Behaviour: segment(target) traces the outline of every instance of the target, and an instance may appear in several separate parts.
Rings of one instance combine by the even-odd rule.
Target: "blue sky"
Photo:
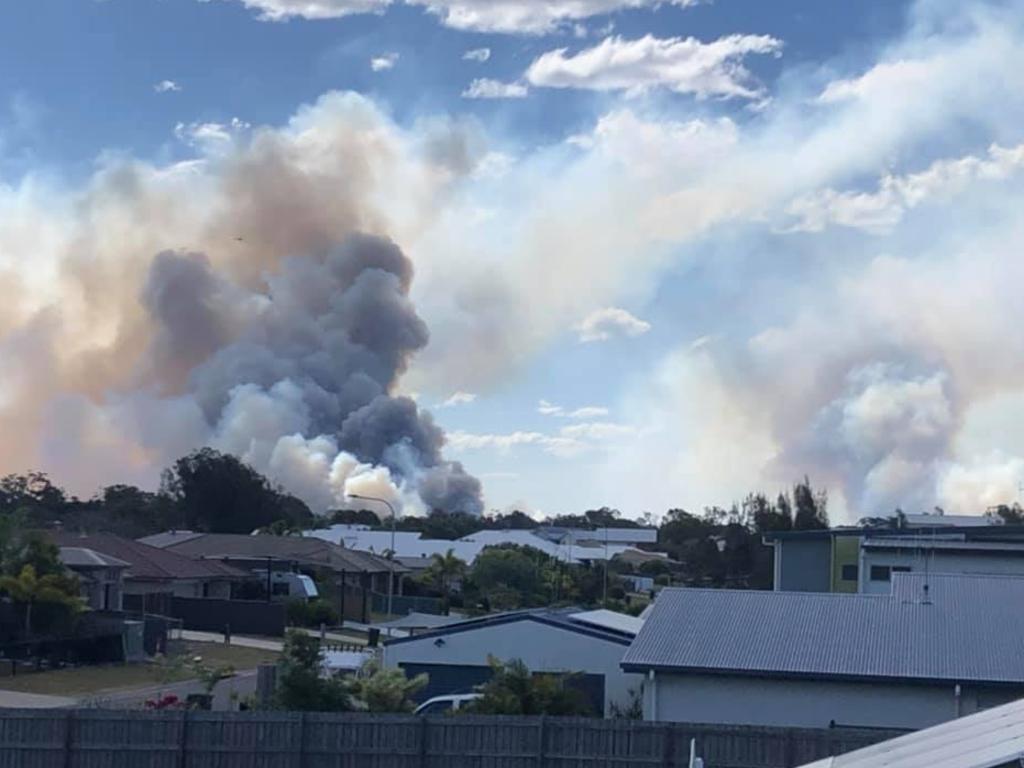
[[[152,485],[162,463],[198,443],[233,449],[319,506],[337,502],[349,478],[418,506],[397,475],[339,474],[337,451],[304,443],[303,463],[279,463],[261,442],[288,436],[263,425],[244,435],[223,421],[202,425],[174,415],[188,393],[140,375],[151,327],[137,305],[146,267],[159,249],[201,250],[225,279],[258,297],[260,276],[328,231],[340,238],[353,226],[393,238],[416,265],[411,297],[432,334],[395,389],[415,397],[449,433],[446,453],[482,480],[486,508],[558,513],[611,504],[629,515],[731,503],[750,490],[776,492],[806,474],[829,488],[838,519],[938,504],[963,512],[1015,498],[1024,467],[1024,445],[997,425],[1024,412],[1024,378],[1009,338],[1016,317],[992,309],[1017,277],[1015,203],[1020,191],[1024,12],[1013,2],[748,0],[653,2],[642,0],[408,0],[42,0],[5,6],[0,25],[0,285],[20,298],[0,313],[0,427],[32,438],[0,446],[0,472],[43,467],[82,493],[118,478]],[[241,172],[266,160],[268,146],[295,177],[307,211],[275,198],[273,173],[247,188]],[[48,356],[35,358],[35,334],[45,334]]]

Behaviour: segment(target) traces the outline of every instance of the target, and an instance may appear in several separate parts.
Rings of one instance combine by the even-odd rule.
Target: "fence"
[[[283,603],[277,602],[231,600],[211,598],[193,598],[173,597],[171,615],[182,620],[184,629],[218,632],[224,632],[227,626],[233,634],[246,634],[281,637],[285,633],[286,607]]]
[[[0,768],[303,768],[512,768],[683,768],[688,762],[690,740],[694,738],[708,768],[788,768],[891,738],[900,732],[850,729],[816,730],[654,723],[636,721],[565,718],[456,716],[422,717],[396,715],[289,713],[160,712],[0,710]]]
[[[443,613],[443,601],[438,598],[419,596],[396,595],[392,595],[392,611],[394,615],[403,616],[415,612],[439,615]],[[371,592],[371,610],[378,614],[386,614],[388,606],[388,595],[376,592]]]

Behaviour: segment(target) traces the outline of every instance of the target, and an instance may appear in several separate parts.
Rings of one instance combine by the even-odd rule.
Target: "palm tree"
[[[81,599],[69,587],[68,578],[53,573],[39,578],[33,565],[25,565],[17,576],[0,576],[0,592],[5,592],[16,602],[25,603],[25,631],[27,635],[32,635],[32,619],[33,607],[39,603],[47,603],[63,605],[75,610],[81,608]]]
[[[448,549],[444,555],[434,554],[432,563],[428,570],[429,577],[441,592],[445,608],[447,610],[449,597],[454,581],[465,574],[467,567],[466,563],[455,555],[453,549]]]

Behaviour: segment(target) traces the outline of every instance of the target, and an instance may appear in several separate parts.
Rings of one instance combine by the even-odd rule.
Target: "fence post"
[[[664,734],[662,764],[666,768],[674,768],[675,764],[675,751],[676,734],[675,725],[671,723],[665,723],[662,729]]]
[[[297,768],[303,768],[305,760],[305,737],[306,713],[301,710],[298,714],[296,745],[294,749],[296,756],[296,764]]]
[[[794,732],[791,730],[787,730],[785,740],[784,762],[785,768],[792,768],[796,765],[795,750],[795,741]]]
[[[538,756],[537,765],[541,768],[543,768],[545,759],[546,719],[544,715],[540,715],[538,723]]]
[[[64,768],[70,768],[73,764],[73,728],[75,717],[75,711],[71,708],[67,713],[65,720],[64,749]]]
[[[419,768],[427,768],[428,762],[428,724],[426,716],[421,715],[419,718],[419,763],[418,761]]]
[[[180,768],[186,768],[187,764],[187,750],[188,728],[188,720],[189,710],[185,709],[182,713],[182,717],[180,733],[180,744],[178,764]]]

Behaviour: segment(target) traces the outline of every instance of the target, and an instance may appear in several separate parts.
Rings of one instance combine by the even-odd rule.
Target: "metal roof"
[[[525,621],[531,621],[559,628],[625,646],[629,644],[633,637],[633,633],[594,625],[576,620],[575,616],[581,612],[577,608],[555,609],[543,608],[517,611],[489,615],[461,621],[406,637],[387,640],[386,645],[407,643],[490,627]]]
[[[411,612],[406,615],[390,621],[379,623],[374,626],[395,629],[432,629],[447,626],[464,621],[465,616],[436,615],[417,612]]]
[[[571,614],[570,618],[575,621],[590,625],[636,635],[643,626],[644,620],[633,616],[605,609],[589,611]]]
[[[918,536],[907,536],[890,538],[865,538],[861,546],[866,549],[891,549],[904,550],[908,549],[923,550],[937,550],[1024,553],[1024,542],[1018,541],[969,541],[945,538],[933,538]]]
[[[929,576],[926,596],[922,574],[896,574],[893,595],[875,595],[666,588],[659,595],[649,616],[621,663],[628,672],[657,669],[737,675],[855,679],[1007,683],[1024,684],[1024,597],[1024,579],[980,576]]]
[[[992,768],[1013,764],[1024,757],[1024,699],[948,722],[842,755],[807,764],[802,768]]]

